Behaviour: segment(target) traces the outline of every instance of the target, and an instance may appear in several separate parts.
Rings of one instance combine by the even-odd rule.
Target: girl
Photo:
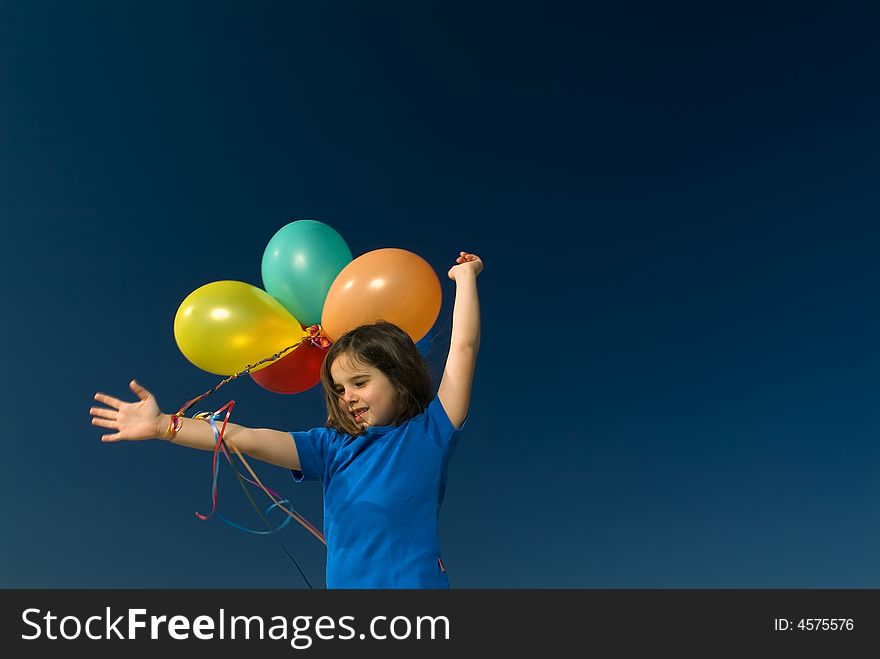
[[[330,346],[320,373],[328,414],[327,426],[303,432],[285,432],[228,424],[223,438],[227,444],[256,459],[291,469],[295,480],[314,479],[322,481],[324,494],[324,531],[327,543],[326,583],[328,588],[449,588],[441,556],[438,527],[439,511],[445,492],[448,463],[467,414],[480,336],[480,315],[476,280],[484,265],[478,256],[463,251],[447,274],[456,284],[450,347],[439,389],[435,398],[426,365],[408,334],[390,323],[380,322],[350,330]],[[154,396],[134,380],[129,385],[140,401],[131,404],[98,392],[94,399],[110,407],[91,407],[92,424],[117,431],[102,437],[104,442],[158,438],[183,446],[214,451],[215,441],[212,426],[200,420],[180,417],[175,424],[170,416],[162,413]]]

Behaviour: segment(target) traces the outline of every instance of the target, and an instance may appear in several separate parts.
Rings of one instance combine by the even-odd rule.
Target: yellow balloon
[[[299,322],[274,298],[262,289],[243,282],[226,280],[207,284],[190,293],[179,306],[174,322],[174,333],[177,344],[184,356],[197,367],[218,375],[231,375],[298,342],[307,335]],[[274,363],[270,361],[253,370],[260,370]]]

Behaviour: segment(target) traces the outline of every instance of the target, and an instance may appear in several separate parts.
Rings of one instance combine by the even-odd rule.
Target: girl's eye
[[[360,387],[364,386],[367,383],[363,382],[359,382],[361,383],[355,383],[355,386]]]

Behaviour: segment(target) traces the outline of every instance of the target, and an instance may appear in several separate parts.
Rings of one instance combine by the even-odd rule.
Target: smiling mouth
[[[351,412],[355,419],[357,420],[361,420],[364,414],[367,412],[368,408],[359,408]]]

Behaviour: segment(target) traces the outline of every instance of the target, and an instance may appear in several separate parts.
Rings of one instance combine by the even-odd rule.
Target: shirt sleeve
[[[290,433],[295,444],[300,464],[300,470],[290,470],[294,480],[298,482],[319,480],[323,482],[326,471],[328,447],[330,442],[330,432],[328,428],[316,428],[306,431],[291,431]]]
[[[435,396],[419,420],[425,425],[424,431],[438,446],[443,452],[452,451],[456,444],[458,429],[453,425],[438,396]],[[466,419],[462,424],[462,429],[466,423]]]

